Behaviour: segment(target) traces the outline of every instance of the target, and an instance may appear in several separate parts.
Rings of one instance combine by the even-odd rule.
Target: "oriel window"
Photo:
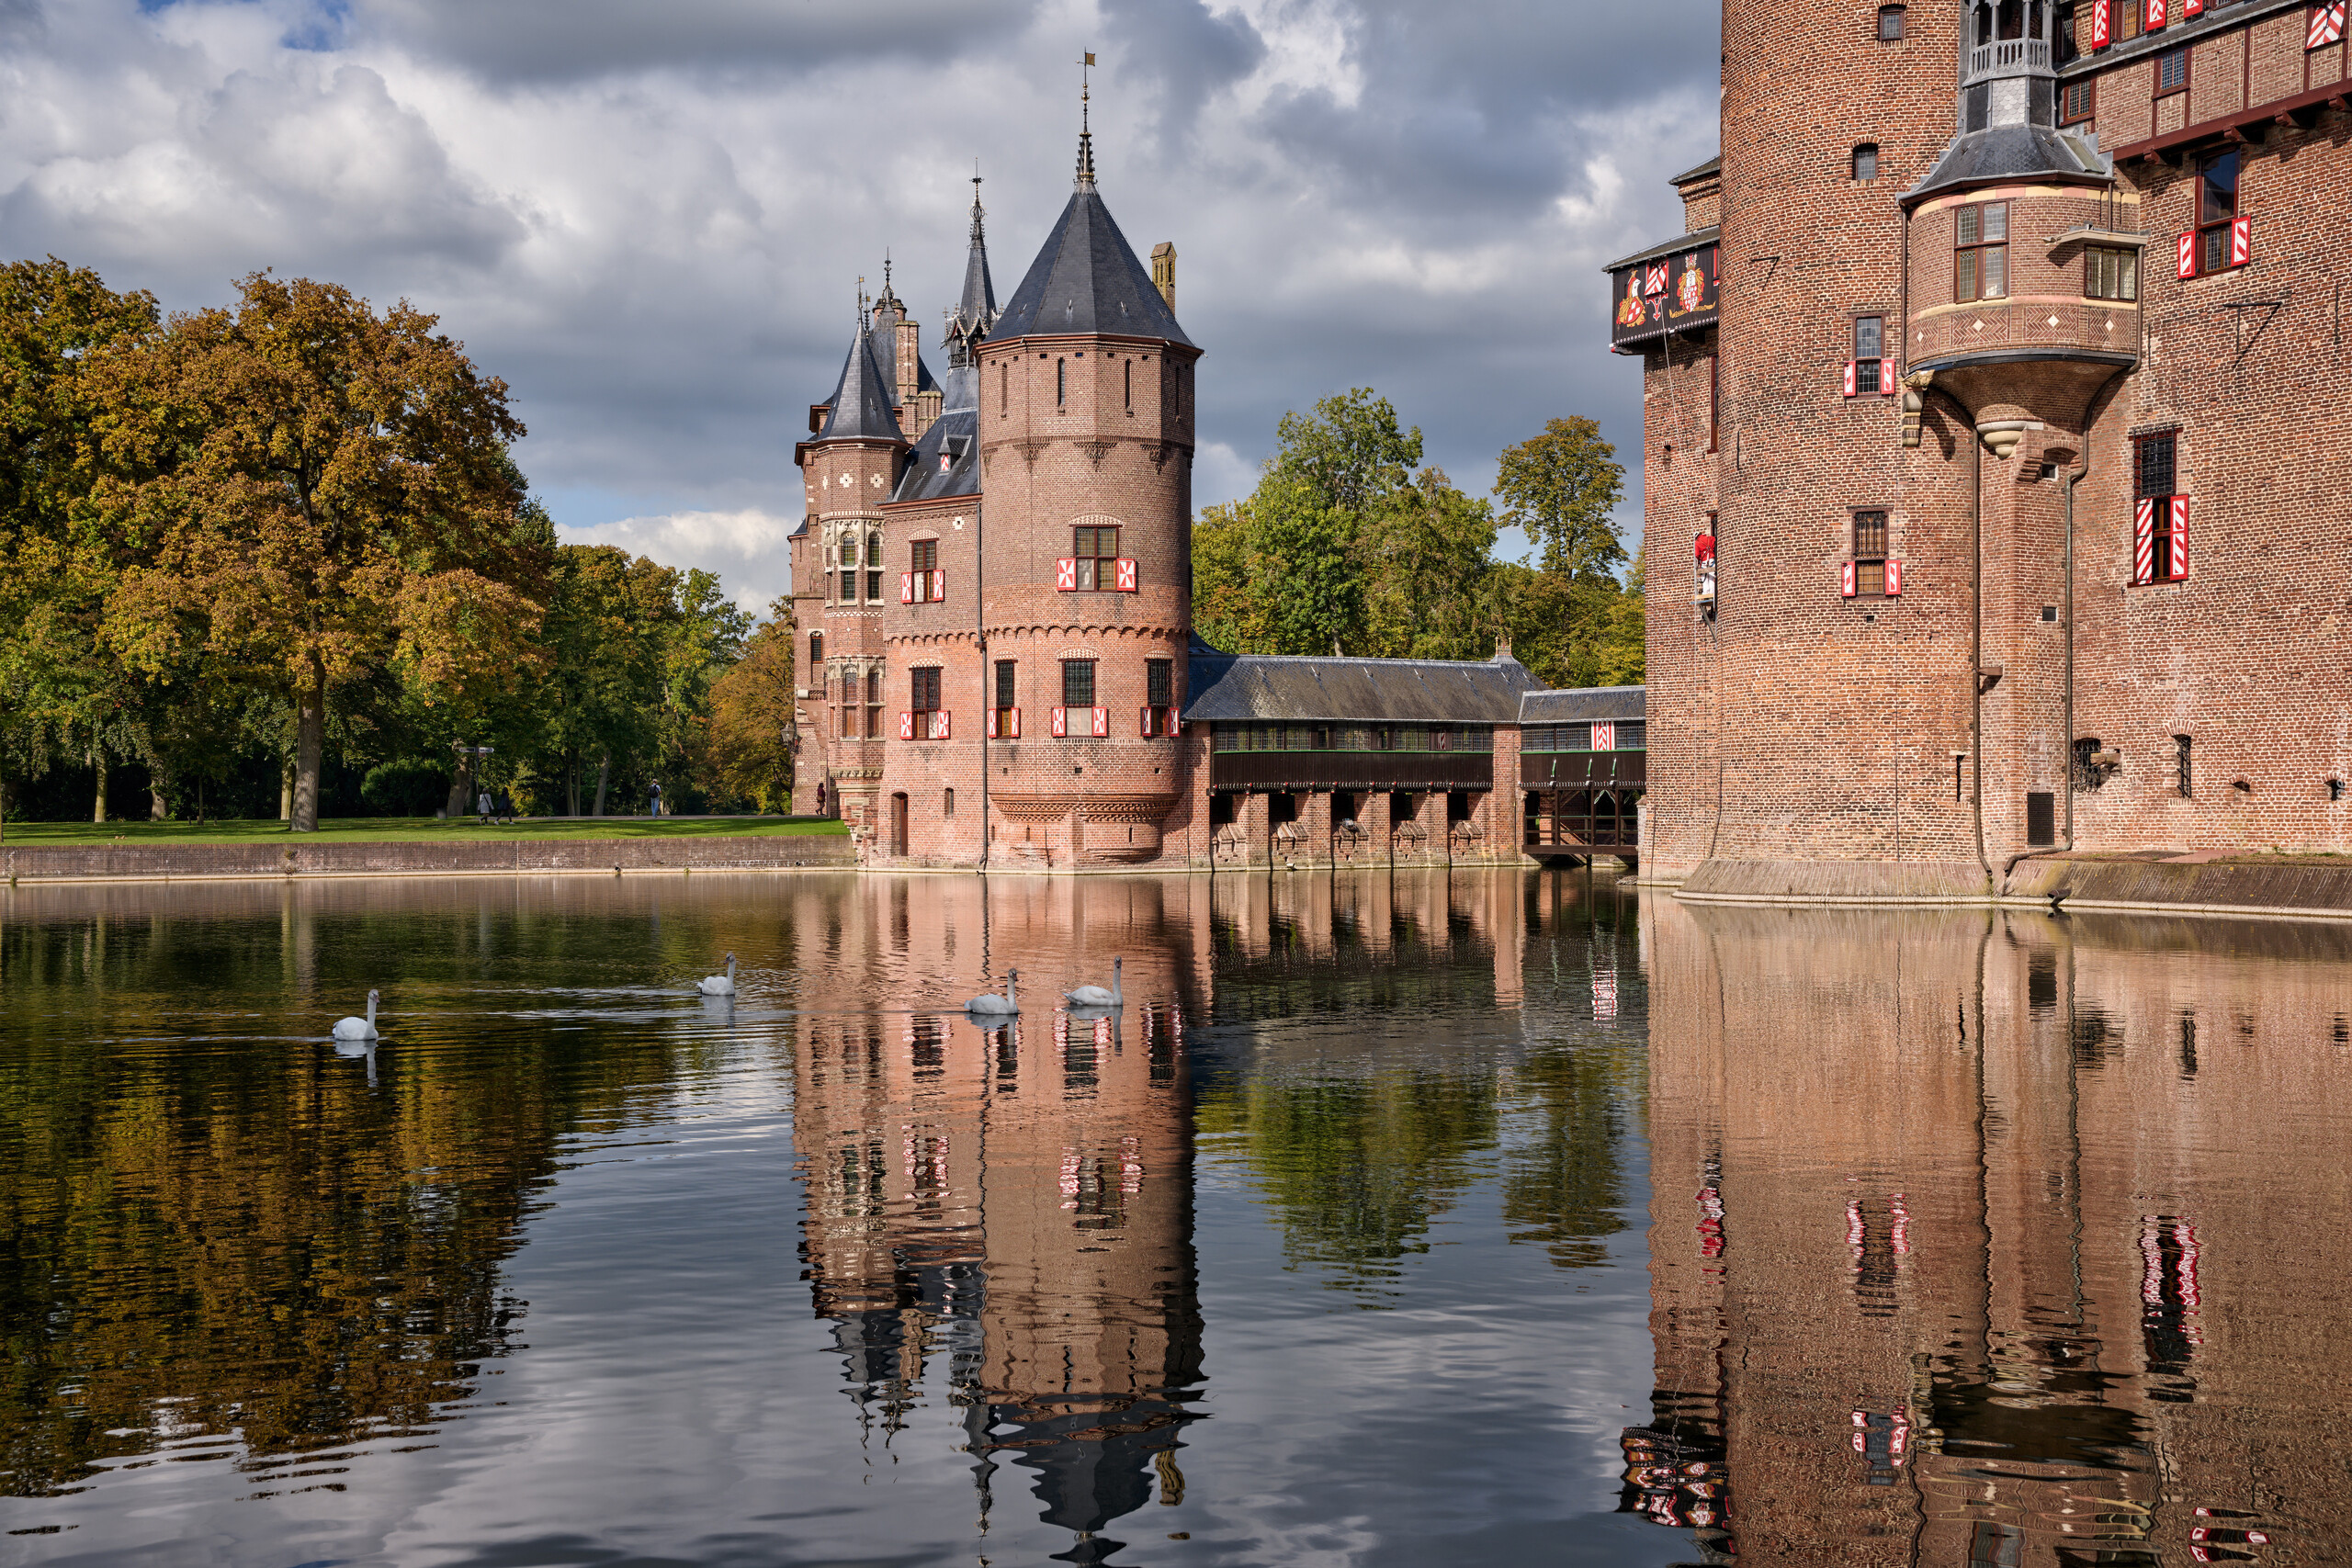
[[[2007,293],[2007,265],[2008,203],[1989,202],[1962,207],[1956,210],[1955,252],[1955,299],[1962,302],[2005,298]]]
[[[2238,213],[2239,153],[2232,150],[2209,153],[2199,160],[2196,186],[2198,207],[2198,271],[2200,275],[2226,269],[2231,264],[2231,227]]]
[[[2127,301],[2136,300],[2139,252],[2130,249],[2092,246],[2085,250],[2085,294],[2086,298]]]
[[[1073,552],[1077,571],[1076,586],[1079,591],[1114,590],[1120,529],[1116,526],[1080,526],[1073,529]]]

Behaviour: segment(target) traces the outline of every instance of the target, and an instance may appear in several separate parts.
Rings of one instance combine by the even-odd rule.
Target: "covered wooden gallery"
[[[1521,863],[1525,858],[1635,857],[1642,742],[1642,688],[1549,692],[1506,650],[1487,662],[1225,655],[1196,645],[1190,664],[1185,730],[1204,742],[1213,864],[1249,865]]]

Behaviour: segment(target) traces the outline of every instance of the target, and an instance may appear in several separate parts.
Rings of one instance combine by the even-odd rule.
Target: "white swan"
[[[703,995],[718,996],[733,996],[736,991],[735,976],[737,965],[736,955],[730,951],[725,956],[726,974],[704,977],[696,983],[699,990]]]
[[[974,997],[965,1004],[967,1012],[992,1016],[1012,1016],[1020,1013],[1014,988],[1018,969],[1008,971],[1005,992],[1001,997],[989,992]]]
[[[379,992],[372,989],[367,995],[367,1017],[345,1017],[336,1021],[333,1028],[333,1034],[338,1040],[373,1041],[379,1037],[376,1022]]]
[[[1090,985],[1079,987],[1064,994],[1064,1000],[1074,1008],[1114,1008],[1122,1004],[1121,976],[1123,958],[1114,956],[1113,987],[1107,990],[1098,986]]]

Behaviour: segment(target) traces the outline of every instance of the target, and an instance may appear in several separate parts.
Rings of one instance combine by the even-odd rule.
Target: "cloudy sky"
[[[226,300],[235,277],[262,267],[337,280],[380,302],[409,297],[512,385],[530,434],[518,457],[565,533],[715,570],[752,606],[786,587],[781,539],[801,510],[789,453],[808,402],[827,393],[849,337],[857,280],[894,257],[897,284],[933,337],[960,280],[973,160],[980,161],[1000,299],[1010,294],[1067,196],[1075,147],[1078,54],[1097,53],[1093,119],[1102,194],[1139,253],[1164,238],[1179,247],[1179,315],[1203,347],[1196,492],[1204,505],[1248,490],[1282,412],[1351,385],[1375,386],[1427,433],[1430,458],[1474,491],[1490,484],[1497,452],[1560,413],[1595,414],[1628,456],[1637,451],[1639,378],[1607,351],[1604,260],[1680,230],[1668,176],[1713,152],[1717,14],[1712,0],[1618,5],[1521,0],[0,0],[0,256],[59,255],[183,309]]]

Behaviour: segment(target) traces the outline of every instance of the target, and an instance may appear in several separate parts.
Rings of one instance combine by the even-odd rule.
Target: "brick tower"
[[[1191,638],[1189,582],[1193,346],[1175,320],[1167,297],[1119,231],[1097,190],[1090,133],[1081,130],[1074,192],[1016,292],[982,337],[966,319],[988,309],[987,276],[975,209],[975,267],[951,324],[951,352],[971,367],[952,370],[940,441],[919,447],[892,513],[908,512],[899,604],[885,608],[899,743],[887,748],[881,855],[937,863],[1062,866],[1150,862],[1193,808],[1185,747],[1175,736]],[[928,488],[972,458],[975,446],[978,494]],[[964,374],[970,376],[968,438],[950,430]]]
[[[1648,874],[1697,897],[1970,897],[2007,895],[2037,853],[2344,850],[2352,843],[2352,691],[2341,631],[2352,611],[2334,516],[2346,436],[2332,385],[2344,351],[2335,265],[2351,177],[2344,8],[2179,0],[1990,0],[1796,10],[1727,0],[1720,162],[1683,175],[1686,233],[1614,263],[1612,348],[1645,356],[1651,751]]]
[[[800,714],[806,732],[801,755],[818,763],[797,769],[796,810],[829,812],[871,832],[883,764],[882,719],[887,675],[881,612],[885,581],[881,507],[892,492],[909,444],[897,417],[895,379],[876,357],[872,333],[862,319],[845,357],[842,378],[830,402],[811,411],[817,434],[796,452],[806,486],[806,520],[793,541],[793,578],[804,637]]]

